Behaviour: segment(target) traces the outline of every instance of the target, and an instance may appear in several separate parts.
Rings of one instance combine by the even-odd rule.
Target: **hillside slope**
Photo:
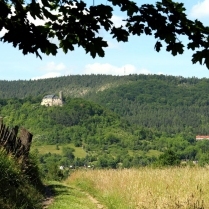
[[[47,94],[51,94],[56,93],[57,95],[59,91],[62,91],[65,97],[82,97],[90,93],[95,93],[95,92],[116,86],[127,81],[126,77],[113,76],[109,75],[70,75],[72,76],[67,76],[37,80],[33,80],[25,81],[27,80],[10,81],[0,80],[0,99],[17,98],[23,98],[31,96],[32,97],[36,97],[40,95],[43,96]]]
[[[31,164],[30,171],[28,169],[28,173],[24,172],[21,168],[21,166],[12,156],[7,154],[1,147],[0,149],[0,167],[1,171],[0,174],[0,208],[5,209],[27,209],[31,208],[36,209],[40,209],[42,204],[41,200],[43,200],[43,195],[41,191],[43,188],[35,184],[36,180],[30,177],[30,173],[33,172],[33,176],[35,175],[37,179],[39,178],[35,165]]]
[[[79,98],[68,98],[62,107],[56,106],[48,107],[39,105],[29,98],[23,100],[17,99],[9,100],[0,108],[0,115],[4,117],[4,122],[9,126],[23,126],[29,130],[33,135],[33,144],[34,148],[37,153],[41,150],[46,150],[41,152],[40,163],[45,176],[48,178],[56,177],[58,181],[65,173],[59,172],[58,167],[62,165],[67,166],[82,166],[90,165],[102,168],[110,168],[140,166],[145,166],[153,163],[157,160],[158,156],[164,152],[169,149],[173,151],[166,153],[169,155],[174,153],[174,157],[178,160],[199,160],[200,163],[205,164],[208,160],[209,141],[205,141],[195,142],[195,136],[193,132],[187,131],[185,126],[184,131],[178,134],[172,134],[151,128],[141,127],[131,124],[117,114],[95,103]],[[57,175],[51,176],[52,173]],[[76,152],[80,152],[77,156]]]
[[[133,124],[143,127],[151,128],[160,131],[166,132],[172,134],[183,132],[190,132],[197,135],[209,133],[209,96],[208,92],[209,86],[209,79],[188,78],[159,75],[136,75],[122,76],[100,75],[76,75],[32,81],[0,81],[0,104],[5,106],[6,102],[5,98],[29,98],[35,102],[40,102],[44,95],[56,93],[62,91],[65,98],[74,97],[82,97],[91,101],[98,103],[115,112]]]
[[[34,143],[38,142],[50,144],[63,143],[68,143],[72,142],[78,144],[82,142],[85,143],[90,143],[90,141],[94,141],[94,143],[100,143],[104,144],[106,139],[110,134],[114,135],[114,133],[121,133],[121,138],[128,140],[132,135],[130,126],[127,121],[123,120],[115,113],[97,104],[83,99],[76,98],[74,99],[68,99],[62,107],[56,106],[48,107],[39,105],[41,103],[34,103],[30,101],[25,102],[24,100],[13,100],[0,108],[0,115],[4,117],[4,121],[7,125],[14,126],[16,125],[23,126],[34,134]]]
[[[209,96],[208,92],[209,86],[209,79],[194,79],[196,78],[187,79],[175,77],[157,76],[144,76],[144,79],[139,79],[133,82],[126,84],[122,84],[114,88],[108,89],[93,95],[89,95],[88,99],[95,101],[122,116],[132,124],[136,124],[144,127],[153,128],[156,130],[163,131],[171,134],[183,132],[191,132],[197,135],[200,134],[209,134]]]

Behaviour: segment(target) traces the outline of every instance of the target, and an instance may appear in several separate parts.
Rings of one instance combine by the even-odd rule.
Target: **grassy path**
[[[49,186],[53,190],[54,196],[52,203],[47,207],[45,208],[50,209],[97,209],[107,209],[93,197],[89,194],[75,187],[71,187],[67,185],[57,182],[51,182]]]

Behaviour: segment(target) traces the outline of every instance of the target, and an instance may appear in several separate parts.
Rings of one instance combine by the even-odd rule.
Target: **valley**
[[[116,192],[116,198],[113,194],[105,200],[101,198],[103,194],[96,196],[97,190],[91,180],[83,179],[78,176],[78,186],[75,176],[84,175],[83,170],[87,175],[100,176],[97,172],[108,176],[111,171],[117,176],[121,171],[133,173],[142,171],[146,173],[161,172],[168,168],[177,169],[181,172],[204,172],[199,175],[205,175],[209,161],[209,140],[196,140],[196,135],[209,135],[209,97],[208,93],[209,79],[186,78],[180,77],[157,75],[132,75],[126,76],[84,75],[82,76],[71,76],[31,81],[0,81],[3,90],[0,93],[0,115],[3,119],[4,124],[11,128],[17,126],[25,128],[34,135],[30,154],[35,160],[38,166],[40,178],[48,182],[56,181],[63,186],[64,181],[70,182],[66,189],[68,192],[70,186],[74,185],[74,193],[86,198],[85,192],[96,198],[98,202],[108,208],[127,208],[126,204],[122,205],[121,198]],[[201,208],[202,197],[198,198],[200,194],[195,194],[195,199],[190,199],[190,193],[183,200],[176,197],[170,199],[173,203],[186,206],[193,204],[197,208]],[[63,105],[41,105],[42,99],[47,95],[59,95],[60,90],[63,95]],[[139,203],[145,208],[154,208],[158,205],[163,208],[165,204],[171,204],[168,199],[163,203],[156,202],[153,206],[151,202],[158,197],[152,196],[149,203]],[[137,208],[140,200],[134,200],[132,208]],[[54,186],[55,190],[59,194],[59,187]],[[88,185],[83,185],[84,182],[92,182]],[[157,186],[151,193],[159,190]],[[110,177],[107,181],[116,177]],[[204,196],[205,202],[208,197]],[[186,200],[191,201],[185,204]],[[174,175],[169,173],[164,175]],[[182,182],[178,179],[178,183]]]

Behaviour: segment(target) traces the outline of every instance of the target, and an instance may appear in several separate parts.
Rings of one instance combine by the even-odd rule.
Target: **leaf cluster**
[[[138,4],[129,0],[107,0],[112,4],[111,6],[102,4],[88,7],[84,1],[72,0],[42,0],[40,3],[34,0],[30,2],[25,2],[21,0],[0,0],[0,30],[5,29],[8,31],[0,38],[1,41],[12,43],[14,47],[18,47],[25,54],[32,53],[41,58],[41,53],[49,55],[49,54],[56,55],[60,47],[66,53],[75,49],[75,46],[81,47],[94,58],[97,56],[104,57],[105,53],[104,48],[108,46],[107,41],[100,35],[100,30],[103,29],[109,33],[118,41],[127,42],[130,35],[136,35],[140,36],[141,34],[152,35],[157,39],[154,47],[158,53],[163,46],[162,42],[166,43],[166,50],[174,56],[178,54],[183,54],[185,48],[193,50],[192,61],[194,63],[206,64],[206,67],[209,68],[209,59],[208,53],[209,41],[208,37],[209,33],[209,27],[205,27],[201,22],[197,20],[193,21],[188,19],[185,13],[184,4],[168,0],[164,0],[160,1],[155,4],[145,4],[138,6]],[[113,11],[115,6],[119,7],[121,11],[126,13],[125,26],[116,27],[112,21]],[[38,25],[29,20],[29,15],[35,20],[41,20],[44,24]],[[184,44],[180,39],[183,35],[188,38],[188,43]],[[56,40],[57,44],[52,40]]]

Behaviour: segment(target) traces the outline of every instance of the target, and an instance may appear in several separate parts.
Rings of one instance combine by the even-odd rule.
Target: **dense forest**
[[[9,100],[7,104],[1,107],[0,114],[4,119],[5,123],[10,126],[23,126],[34,134],[34,143],[58,144],[74,142],[78,147],[82,139],[84,142],[93,141],[93,144],[105,144],[105,142],[111,133],[112,137],[116,133],[121,133],[123,139],[128,140],[131,136],[131,129],[130,125],[127,121],[123,120],[115,113],[99,105],[80,98],[71,99],[67,99],[63,107],[57,106],[45,107],[47,106],[41,106],[40,103],[34,103],[29,97],[28,100],[15,99]]]
[[[82,97],[88,93],[92,92],[93,93],[101,89],[108,88],[117,85],[121,83],[125,83],[128,79],[124,79],[125,77],[114,76],[108,75],[74,75],[70,76],[65,76],[61,77],[44,79],[36,80],[22,80],[12,81],[0,80],[0,98],[4,99],[13,98],[23,98],[31,96],[32,97],[36,97],[42,95],[54,93],[59,93],[57,92],[62,91],[66,97],[70,96],[71,97]]]
[[[204,78],[200,79],[194,77],[188,78],[160,75],[141,75],[118,76],[104,75],[74,75],[40,80],[20,81],[0,81],[0,104],[5,104],[6,100],[13,98],[23,99],[30,98],[40,102],[43,96],[47,94],[58,94],[59,90],[63,92],[65,98],[70,98],[81,97],[99,104],[115,112],[132,124],[142,127],[151,128],[155,130],[173,134],[184,132],[190,132],[196,135],[209,133],[209,96],[208,92],[209,86],[209,79]]]
[[[165,76],[144,76],[144,78],[127,84],[122,84],[114,88],[111,88],[104,91],[89,95],[88,99],[95,101],[104,106],[112,110],[127,119],[132,124],[136,124],[145,127],[154,128],[155,130],[162,131],[172,134],[179,133],[184,131],[191,132],[195,134],[209,134],[209,96],[208,92],[209,84],[209,79],[200,79],[192,78],[188,79]]]
[[[85,75],[81,76],[71,76],[33,81],[0,81],[0,85],[5,87],[0,100],[0,116],[4,117],[4,122],[9,126],[23,126],[33,133],[33,150],[39,157],[40,165],[43,176],[50,179],[59,179],[68,174],[60,171],[57,166],[74,167],[87,165],[102,168],[137,167],[150,165],[154,166],[177,165],[181,162],[189,162],[198,161],[199,165],[206,165],[209,161],[209,140],[195,141],[195,134],[209,134],[208,104],[209,100],[207,92],[209,85],[209,79],[186,78],[160,75],[132,75],[126,76]],[[57,93],[62,90],[65,102],[62,107],[56,106],[48,107],[40,105],[43,95]],[[41,147],[48,149],[43,152]]]

